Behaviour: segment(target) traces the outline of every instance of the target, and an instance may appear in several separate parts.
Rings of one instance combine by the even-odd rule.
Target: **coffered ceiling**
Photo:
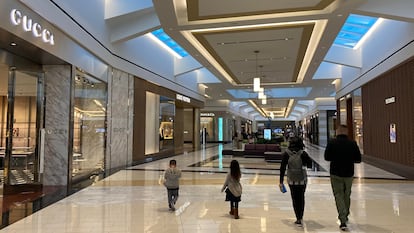
[[[346,11],[350,4],[345,1],[323,0],[264,0],[253,2],[249,0],[175,0],[168,3],[161,0],[153,1],[164,30],[175,40],[181,44],[190,54],[220,79],[220,83],[206,83],[207,108],[209,102],[217,100],[244,101],[248,104],[262,117],[269,117],[271,111],[278,118],[289,118],[299,100],[312,100],[318,97],[334,99],[335,88],[332,82],[335,78],[313,81],[312,77],[346,18],[336,15],[346,15]],[[267,99],[266,104],[258,98],[258,93],[253,91],[253,81],[254,77],[260,77],[262,87]],[[333,23],[327,21],[332,18]],[[321,45],[322,40],[327,42]]]

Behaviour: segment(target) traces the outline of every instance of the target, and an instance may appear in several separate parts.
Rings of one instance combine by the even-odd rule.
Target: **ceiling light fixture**
[[[253,91],[258,92],[260,89],[260,77],[258,75],[258,55],[259,51],[257,50],[254,51],[254,52],[256,55],[256,61],[255,65],[256,71],[256,76],[253,80]]]
[[[256,92],[258,92],[260,88],[260,79],[259,77],[255,77],[253,80],[253,90]]]
[[[266,95],[264,93],[264,88],[260,88],[260,89],[258,93],[258,99],[262,99],[266,98]]]

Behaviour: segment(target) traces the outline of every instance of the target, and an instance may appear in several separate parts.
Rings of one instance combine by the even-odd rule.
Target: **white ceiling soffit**
[[[107,24],[110,29],[110,43],[121,43],[143,35],[160,27],[160,22],[153,6],[152,1],[148,0],[133,1],[125,0],[105,0],[105,19]]]
[[[159,13],[159,17],[165,31],[185,48],[189,53],[224,83],[217,85],[207,84],[206,94],[214,98],[227,98],[232,101],[252,99],[255,104],[253,108],[261,114],[272,111],[277,111],[286,117],[292,110],[293,106],[289,106],[289,98],[307,98],[312,89],[311,84],[305,84],[305,80],[311,80],[317,67],[311,66],[312,60],[316,53],[321,53],[323,58],[327,51],[317,52],[317,46],[327,25],[327,15],[339,8],[345,1],[323,0],[300,0],[296,1],[286,0],[263,0],[258,4],[252,4],[251,0],[175,0],[170,3],[160,0],[154,0],[154,5]],[[261,85],[265,90],[268,99],[266,105],[257,99],[257,93],[252,92],[253,77],[261,76]]]

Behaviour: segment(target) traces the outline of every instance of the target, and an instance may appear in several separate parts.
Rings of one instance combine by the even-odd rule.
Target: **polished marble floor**
[[[328,233],[339,232],[336,210],[327,172],[330,165],[323,160],[323,148],[312,146],[305,148],[320,168],[309,170],[309,183],[306,193],[306,204],[304,220],[304,226],[301,228],[294,225],[294,216],[289,193],[282,194],[277,187],[279,170],[277,163],[267,163],[262,159],[221,156],[222,144],[198,151],[185,153],[174,157],[183,172],[180,184],[180,197],[177,204],[175,213],[168,210],[166,190],[161,184],[161,178],[170,158],[139,165],[123,170],[37,212],[1,230],[0,232],[51,233],[115,233],[138,232],[156,233],[167,232],[191,233],[240,232],[252,233],[267,232],[313,232]],[[353,188],[350,220],[349,224],[350,232],[395,233],[414,233],[414,182],[364,163],[356,166],[356,177]],[[228,213],[228,203],[224,201],[224,195],[220,190],[228,169],[228,162],[232,159],[239,159],[242,169],[243,194],[239,209],[240,219],[231,219]]]

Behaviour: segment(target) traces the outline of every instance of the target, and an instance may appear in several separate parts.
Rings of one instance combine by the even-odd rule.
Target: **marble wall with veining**
[[[133,115],[133,77],[127,73],[114,69],[111,76],[109,73],[109,93],[108,100],[109,104],[108,119],[108,130],[109,134],[108,147],[108,151],[106,161],[106,169],[109,169],[113,171],[124,167],[131,164],[132,160],[132,131],[133,123],[132,119]]]
[[[44,164],[43,179],[43,185],[67,185],[68,179],[68,155],[69,131],[71,111],[71,78],[72,68],[68,65],[50,65],[44,66],[45,76],[45,96],[46,100],[45,105],[45,140],[43,166]]]
[[[320,110],[319,113],[319,121],[318,119],[319,125],[319,145],[324,147],[325,146],[327,145],[328,135],[328,125],[327,111],[325,110]]]
[[[129,91],[129,95],[128,100],[129,100],[128,104],[129,108],[128,117],[128,132],[127,130],[128,136],[128,149],[127,147],[128,153],[127,164],[132,164],[133,160],[133,140],[134,114],[134,82],[135,78],[133,75],[129,75],[128,82],[129,83],[128,87]]]

